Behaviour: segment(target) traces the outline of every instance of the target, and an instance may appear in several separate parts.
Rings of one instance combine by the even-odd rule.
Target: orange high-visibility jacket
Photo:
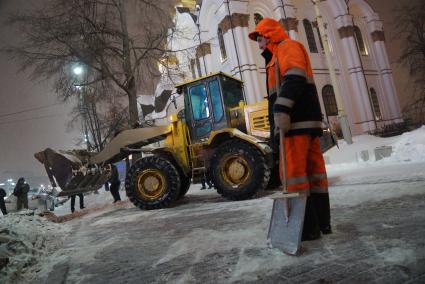
[[[259,35],[269,40],[267,47],[274,55],[266,67],[267,70],[269,97],[277,92],[278,96],[273,107],[273,112],[283,112],[289,114],[291,118],[291,128],[287,135],[305,134],[322,135],[322,115],[315,85],[313,79],[313,74],[308,54],[304,47],[300,42],[290,39],[287,34],[278,21],[268,18],[264,18],[256,27],[255,31],[248,35],[252,40],[256,40]],[[278,84],[276,87],[276,70],[280,73]],[[278,64],[278,69],[275,65]]]

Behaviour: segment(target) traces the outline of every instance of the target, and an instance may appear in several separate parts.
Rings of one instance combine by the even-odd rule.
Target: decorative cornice
[[[383,31],[380,31],[378,30],[373,32],[372,31],[371,35],[373,42],[380,41],[385,41],[385,36]]]
[[[196,52],[196,57],[201,57],[205,56],[209,54],[211,54],[211,47],[210,43],[205,42],[198,46],[197,45]]]
[[[298,19],[294,18],[287,18],[283,19],[283,18],[279,20],[280,24],[283,26],[286,31],[293,30],[297,32],[298,32]]]
[[[354,37],[354,27],[352,26],[346,26],[339,28],[338,31],[341,39],[349,37]]]
[[[219,23],[218,27],[221,28],[222,32],[225,33],[230,29],[233,24],[233,28],[240,27],[248,27],[249,19],[250,15],[248,14],[234,13],[230,16],[228,15],[224,17],[222,21]]]

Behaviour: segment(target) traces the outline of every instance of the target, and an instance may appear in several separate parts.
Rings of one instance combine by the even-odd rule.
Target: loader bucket
[[[34,156],[39,162],[43,164],[45,168],[53,187],[59,187],[63,190],[72,178],[72,170],[78,170],[82,165],[81,160],[76,157],[69,154],[57,151],[48,148],[43,151],[34,154]]]
[[[125,130],[119,134],[108,143],[102,151],[90,158],[90,164],[100,164],[106,162],[115,162],[119,161],[123,159],[128,155],[121,150],[128,148],[139,148],[143,146],[151,144],[165,139],[167,134],[171,132],[170,126],[159,126],[157,127],[152,127],[140,128]]]
[[[68,196],[79,193],[96,190],[102,186],[109,178],[110,173],[102,168],[98,168],[90,169],[88,173],[85,176],[81,171],[83,164],[80,156],[71,152],[56,151],[48,148],[43,151],[34,154],[35,158],[44,165],[52,186],[56,188],[55,192],[57,196]]]
[[[90,173],[84,176],[80,173],[73,177],[73,178],[65,188],[65,189],[58,194],[58,196],[68,196],[76,194],[85,192],[94,191],[102,187],[108,180],[110,176],[109,172],[105,170],[99,170],[94,173]]]
[[[56,151],[49,148],[43,151],[34,154],[35,158],[43,164],[53,187],[60,190],[57,196],[67,196],[96,190],[103,186],[109,179],[110,175],[110,171],[104,166],[108,164],[119,161],[129,156],[125,151],[126,148],[138,148],[159,141],[164,140],[166,136],[172,129],[168,126],[160,126],[158,127],[141,128],[125,130],[111,140],[101,152],[94,154],[83,150],[65,151]]]

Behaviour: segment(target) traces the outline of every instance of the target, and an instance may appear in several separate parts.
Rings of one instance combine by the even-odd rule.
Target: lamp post
[[[338,121],[339,121],[344,139],[348,144],[353,144],[352,137],[348,121],[345,111],[336,76],[335,70],[330,51],[327,33],[324,27],[323,19],[320,12],[319,5],[320,0],[312,0],[315,10],[318,27],[320,32],[320,36],[322,40],[325,56],[329,71],[335,95],[338,111]]]
[[[84,136],[84,142],[86,143],[86,147],[89,152],[90,148],[88,138],[88,131],[86,123],[87,123],[85,99],[85,89],[84,87],[80,85],[76,85],[76,88],[80,91],[79,95],[80,113],[82,114],[83,122],[82,120],[82,125]],[[84,69],[82,66],[78,65],[73,67],[73,72],[76,76],[81,77],[84,73]]]

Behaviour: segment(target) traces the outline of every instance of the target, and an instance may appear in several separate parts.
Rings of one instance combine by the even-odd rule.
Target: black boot
[[[329,194],[327,193],[312,193],[311,196],[313,199],[317,214],[320,229],[323,234],[330,234],[332,233],[331,224],[330,209],[329,198]]]
[[[320,232],[319,223],[316,210],[313,199],[311,196],[307,197],[307,198],[305,214],[304,221],[302,237],[302,241],[309,241],[319,239],[321,236]]]

